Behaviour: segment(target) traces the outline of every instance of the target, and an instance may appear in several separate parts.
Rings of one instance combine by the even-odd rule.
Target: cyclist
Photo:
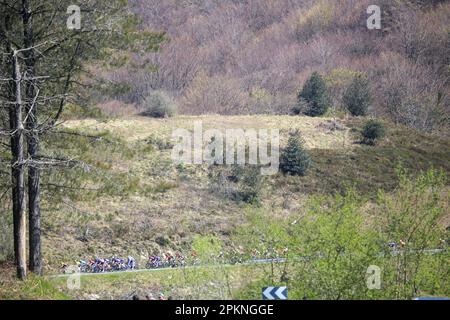
[[[127,268],[131,270],[134,270],[136,266],[136,264],[135,260],[132,256],[128,256],[127,263]]]

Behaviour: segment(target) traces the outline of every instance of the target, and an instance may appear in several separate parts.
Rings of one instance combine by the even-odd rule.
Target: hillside
[[[288,130],[300,129],[313,159],[313,167],[306,177],[270,176],[265,180],[259,207],[267,208],[273,217],[288,219],[302,211],[311,195],[343,193],[349,185],[370,198],[380,189],[390,191],[397,186],[396,165],[400,164],[414,174],[432,167],[441,169],[449,174],[450,142],[403,127],[387,123],[387,138],[376,146],[359,145],[359,131],[364,119],[338,119],[338,130],[331,130],[332,119],[282,116],[180,116],[162,120],[140,117],[113,119],[101,121],[88,119],[66,121],[63,129],[74,134],[72,140],[65,139],[59,147],[67,154],[71,154],[93,166],[84,175],[65,170],[44,183],[44,192],[53,196],[45,198],[43,208],[44,260],[47,273],[58,273],[62,263],[72,264],[79,260],[96,256],[133,255],[144,260],[150,255],[170,251],[190,252],[195,235],[214,235],[225,241],[226,246],[232,245],[232,236],[237,227],[247,222],[247,204],[231,200],[211,191],[207,165],[178,168],[170,162],[172,128],[192,128],[194,121],[202,121],[204,128],[280,128],[281,144],[285,144]],[[79,297],[111,297],[121,298],[143,286],[154,288],[155,294],[162,290],[178,297],[204,296],[190,285],[184,285],[174,291],[164,277],[170,277],[163,271],[161,280],[152,273],[140,276],[99,276],[93,279],[97,285],[89,283]],[[58,189],[55,185],[72,185],[76,179],[77,190]],[[65,278],[54,283],[64,290]],[[186,274],[180,272],[177,281],[185,281]],[[123,283],[112,291],[110,279],[115,283]],[[101,139],[91,139],[80,135],[101,136]],[[450,214],[441,222],[446,225],[450,223]],[[199,281],[199,272],[193,272],[191,276]],[[99,187],[102,191],[91,191]],[[243,276],[240,271],[235,277]],[[140,277],[146,280],[140,284]]]
[[[433,167],[449,174],[450,141],[427,135],[404,127],[386,123],[387,137],[374,147],[359,144],[361,127],[365,120],[358,118],[336,120],[338,130],[332,130],[332,119],[283,116],[183,116],[164,119],[136,117],[99,120],[90,119],[66,121],[61,129],[69,134],[56,145],[58,152],[62,152],[86,163],[87,167],[60,170],[43,183],[43,249],[46,274],[59,274],[62,263],[75,264],[78,260],[101,256],[135,256],[144,264],[148,256],[169,251],[178,251],[189,255],[196,237],[213,235],[224,241],[224,251],[233,251],[236,231],[248,221],[248,210],[264,208],[272,219],[291,220],[305,209],[311,196],[341,194],[351,186],[368,199],[375,197],[379,189],[390,193],[398,184],[396,165],[401,165],[413,175]],[[171,163],[170,154],[173,143],[170,137],[173,128],[193,129],[193,122],[202,120],[204,128],[279,128],[283,147],[290,130],[300,128],[313,161],[312,167],[305,178],[279,175],[265,177],[259,204],[252,205],[230,199],[212,190],[208,166],[177,166]],[[202,293],[198,284],[205,283],[217,272],[204,270],[167,272],[87,277],[81,292],[66,291],[64,278],[56,278],[40,285],[47,286],[45,298],[59,297],[53,290],[61,290],[73,298],[124,298],[134,292],[152,291],[155,295],[161,291],[179,298],[209,297],[213,294],[226,298],[221,291],[211,288]],[[239,294],[243,279],[248,272],[255,275],[255,269],[229,269],[230,276],[237,281],[233,287],[234,297]],[[8,277],[3,279],[5,287],[20,291]],[[446,227],[450,222],[450,215],[447,211],[440,223]],[[12,292],[3,298],[18,297]],[[224,286],[225,280],[216,278]],[[11,273],[3,268],[7,277]],[[30,291],[30,297],[37,293]]]
[[[450,0],[379,0],[375,4],[367,0],[87,0],[73,6],[69,1],[0,1],[0,227],[0,299],[126,299],[164,294],[175,299],[261,299],[261,288],[276,286],[289,287],[289,299],[318,299],[341,300],[380,299],[408,300],[420,296],[450,296],[450,62]],[[239,150],[240,165],[228,164],[232,147]],[[82,272],[82,288],[71,288],[67,281],[77,277]],[[227,129],[239,129],[235,141],[228,141]],[[207,164],[202,154],[207,146],[214,161]],[[175,151],[179,157],[189,157],[195,163],[175,160]],[[267,176],[267,158],[276,170]],[[277,141],[272,141],[274,130],[279,137],[279,154]]]
[[[229,199],[211,191],[207,165],[178,167],[171,162],[171,128],[192,128],[194,121],[202,120],[205,128],[257,128],[261,127],[280,128],[282,145],[286,142],[288,130],[300,128],[313,160],[313,167],[306,177],[285,177],[279,174],[267,177],[264,183],[261,200],[262,206],[270,209],[273,215],[287,217],[301,209],[310,194],[333,194],[345,191],[351,185],[367,196],[374,196],[378,189],[391,190],[397,185],[396,166],[400,164],[414,174],[432,167],[449,172],[450,141],[443,140],[402,127],[388,124],[387,139],[374,147],[360,145],[358,132],[364,119],[339,120],[340,130],[330,131],[331,119],[281,116],[276,117],[262,116],[213,116],[191,117],[182,116],[160,120],[141,117],[103,121],[91,120],[76,120],[66,122],[64,126],[76,132],[91,135],[103,135],[104,139],[99,141],[75,136],[73,141],[66,141],[60,146],[66,154],[71,154],[93,166],[91,170],[79,176],[75,174],[56,175],[49,181],[60,186],[67,180],[69,187],[76,180],[80,180],[75,186],[82,188],[73,195],[70,190],[47,186],[45,192],[53,194],[52,203],[46,202],[44,208],[44,244],[45,260],[49,271],[57,271],[61,263],[67,263],[94,255],[131,254],[144,257],[170,249],[174,250],[189,251],[193,236],[197,234],[215,234],[226,241],[235,227],[243,223],[242,209],[247,205]],[[102,191],[89,191],[102,186]]]
[[[130,62],[118,70],[101,70],[110,82],[128,90],[116,90],[110,95],[99,96],[99,101],[106,113],[126,114],[132,109],[146,107],[143,98],[155,90],[163,90],[175,98],[181,114],[289,114],[296,104],[299,90],[313,71],[318,71],[326,78],[336,109],[343,111],[342,100],[343,89],[356,73],[368,77],[372,99],[370,114],[387,118],[392,121],[426,131],[434,131],[449,125],[443,119],[449,116],[449,67],[450,44],[449,37],[450,1],[383,0],[376,3],[382,10],[381,30],[367,30],[367,8],[374,3],[360,0],[252,0],[240,1],[228,0],[186,1],[132,0],[131,8],[141,17],[144,30],[156,30],[165,32],[167,39],[158,52],[126,56]],[[131,63],[145,63],[146,67],[130,68]],[[129,104],[131,108],[123,108],[123,103]]]

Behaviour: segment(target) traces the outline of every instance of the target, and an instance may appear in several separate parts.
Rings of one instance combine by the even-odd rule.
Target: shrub
[[[280,115],[289,114],[292,107],[296,105],[296,95],[286,95],[282,93],[277,93],[273,94],[262,88],[253,87],[249,93],[248,104],[248,111],[253,114],[273,114]]]
[[[156,135],[150,135],[146,140],[146,142],[147,144],[155,147],[159,150],[168,150],[173,148],[173,143],[170,141],[164,139]]]
[[[143,102],[144,110],[143,114],[147,116],[158,118],[162,118],[169,117],[173,116],[176,112],[176,105],[172,98],[164,92],[160,91],[155,91],[145,97]]]
[[[371,96],[368,80],[365,78],[360,76],[356,76],[347,88],[343,96],[343,102],[346,109],[354,116],[366,116],[371,100]]]
[[[239,299],[255,299],[259,293],[254,286],[269,282],[278,285],[289,285],[289,299],[388,299],[411,299],[419,295],[448,296],[450,291],[448,279],[448,245],[444,243],[449,234],[441,222],[448,211],[447,176],[433,169],[414,177],[399,168],[399,185],[392,193],[379,190],[375,199],[368,199],[349,188],[343,195],[325,196],[312,196],[301,210],[301,218],[297,215],[290,218],[274,216],[270,209],[248,209],[246,223],[239,226],[232,242],[244,247],[243,252],[258,251],[262,257],[270,258],[287,256],[285,263],[270,263],[262,265],[261,276],[256,278],[249,269],[249,280],[237,293]],[[381,279],[382,290],[372,290],[367,286],[373,273],[369,272],[368,266],[377,266],[382,270]],[[438,246],[444,250],[430,254],[429,249]],[[366,219],[363,214],[367,214],[378,219]],[[393,241],[398,249],[390,246]]]
[[[307,107],[304,113],[309,116],[321,116],[325,114],[328,108],[330,101],[328,96],[325,82],[319,73],[314,72],[304,85],[302,91],[299,93],[298,100],[299,105],[305,102],[307,103]]]
[[[263,180],[260,166],[256,165],[235,165],[231,166],[210,166],[209,178],[211,191],[219,194],[226,198],[231,199],[237,202],[244,202],[253,204],[257,204],[259,202],[263,184]]]
[[[185,113],[198,115],[205,114],[213,114],[215,113],[224,115],[239,114],[246,113],[248,94],[242,88],[241,79],[227,76],[211,76],[204,72],[199,72],[192,82],[192,83],[186,91],[184,97],[181,101],[182,112]]]
[[[304,142],[301,136],[298,130],[291,133],[288,142],[287,146],[282,152],[280,162],[280,170],[285,174],[304,176],[309,168],[311,163],[310,156],[304,148]]]
[[[301,98],[299,98],[297,103],[292,109],[292,113],[295,115],[306,114],[308,110],[309,106],[308,102],[305,100]]]
[[[238,199],[247,203],[259,203],[262,186],[262,181],[261,170],[259,166],[253,165],[245,167],[241,175],[238,175],[238,194],[237,192]]]
[[[122,239],[129,235],[131,230],[130,225],[119,222],[117,223],[115,223],[111,226],[113,231],[114,237],[114,238],[118,239]]]
[[[345,68],[337,68],[332,70],[324,77],[327,87],[328,92],[333,106],[339,106],[343,105],[343,97],[345,92],[352,82],[354,78],[360,76],[364,76],[364,73]]]
[[[385,134],[385,130],[384,126],[381,122],[374,120],[368,120],[363,127],[362,132],[362,143],[369,145],[375,145],[377,140],[383,138]]]

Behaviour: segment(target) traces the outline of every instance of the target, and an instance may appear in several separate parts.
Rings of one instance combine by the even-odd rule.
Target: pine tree
[[[311,164],[311,159],[308,153],[304,148],[304,142],[299,131],[297,130],[290,133],[290,135],[287,146],[283,151],[281,155],[280,164],[280,169],[284,174],[304,176],[309,168]]]
[[[299,104],[306,102],[307,107],[304,113],[309,116],[322,116],[327,112],[330,102],[327,92],[326,84],[322,77],[318,72],[314,72],[306,82],[303,87],[303,88],[299,94],[298,99]]]
[[[42,273],[41,239],[40,178],[45,174],[41,168],[60,163],[68,163],[68,160],[54,158],[45,155],[39,148],[44,135],[49,142],[53,134],[52,130],[58,122],[70,95],[72,102],[82,88],[90,87],[96,76],[88,69],[92,64],[116,58],[123,52],[147,52],[157,48],[163,35],[139,31],[137,17],[129,10],[127,0],[77,1],[81,22],[79,28],[69,28],[68,9],[73,6],[70,0],[53,1],[49,0],[6,0],[0,2],[0,80],[0,105],[8,109],[8,113],[2,112],[1,116],[8,115],[8,120],[0,122],[0,134],[4,137],[11,137],[11,156],[13,160],[11,168],[12,183],[13,214],[15,253],[18,277],[22,279],[26,277],[25,231],[25,202],[28,198],[30,270],[38,274]],[[28,184],[23,176],[28,172]]]
[[[375,120],[368,120],[364,125],[362,131],[362,141],[360,141],[364,144],[370,145],[374,145],[376,144],[377,140],[382,139],[385,135],[385,129],[384,125],[380,122]]]
[[[366,116],[371,100],[371,96],[370,92],[369,83],[367,79],[361,76],[356,76],[353,80],[349,86],[346,90],[343,97],[343,102],[346,109],[354,116]]]

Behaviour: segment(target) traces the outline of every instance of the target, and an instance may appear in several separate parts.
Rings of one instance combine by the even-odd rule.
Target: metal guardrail
[[[80,272],[79,274],[83,276],[96,275],[118,274],[123,273],[131,273],[146,272],[170,270],[189,269],[204,267],[230,266],[243,265],[267,264],[272,263],[284,263],[289,259],[283,258],[268,258],[266,259],[253,259],[238,263],[230,263],[202,264],[198,264],[187,266],[174,267],[156,268],[147,268],[131,270],[117,271],[104,272],[94,273],[84,273]],[[437,249],[415,250],[393,250],[390,255],[398,255],[402,254],[406,252],[410,253],[419,252],[429,254],[435,254],[447,251],[449,250],[447,248],[443,249]],[[295,261],[304,261],[312,258],[312,256],[304,256],[302,257],[296,257],[289,260]],[[51,275],[49,278],[67,277],[75,273],[66,273],[68,274]],[[386,254],[382,251],[378,256],[383,256]]]

